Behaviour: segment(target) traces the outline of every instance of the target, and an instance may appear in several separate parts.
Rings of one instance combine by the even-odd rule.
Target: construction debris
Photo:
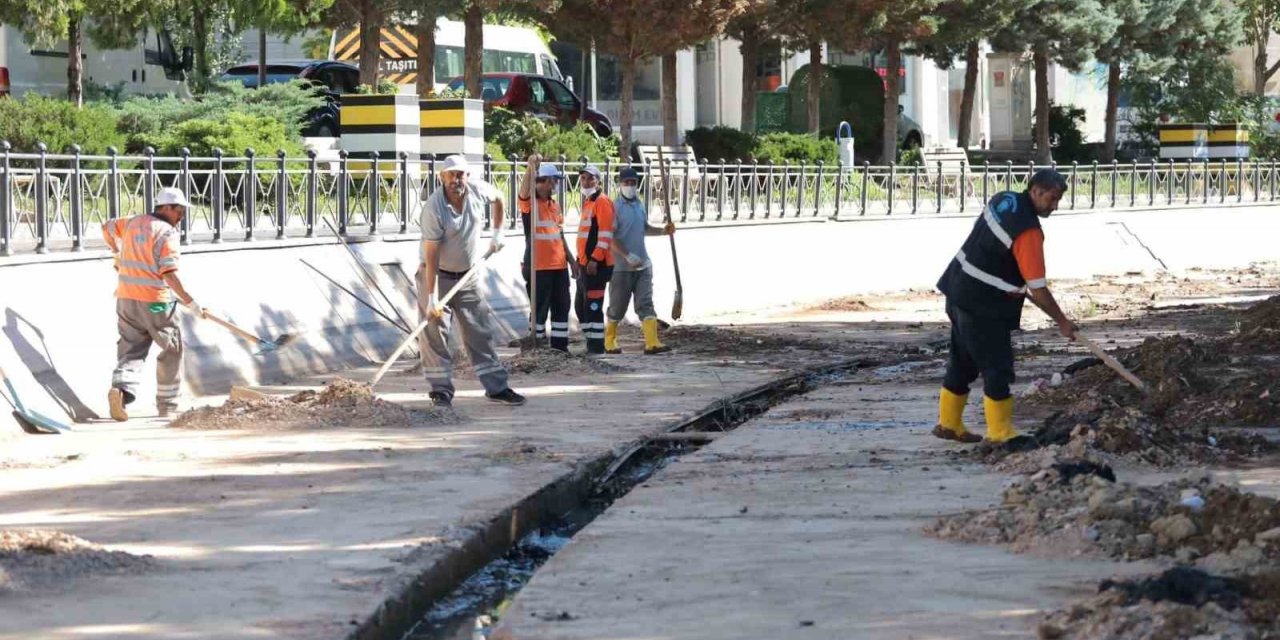
[[[176,428],[203,430],[236,429],[271,430],[335,427],[411,427],[449,424],[459,422],[457,414],[446,408],[411,409],[377,398],[367,384],[339,378],[326,384],[320,392],[304,391],[285,398],[270,396],[260,399],[238,396],[217,407],[203,407],[185,413],[169,425]]]
[[[1249,640],[1280,637],[1280,572],[1272,570],[1239,577],[1216,576],[1194,568],[1175,567],[1153,577],[1129,581],[1104,580],[1096,597],[1045,617],[1038,629],[1039,637],[1046,640],[1165,640],[1204,638]]]
[[[1128,560],[1161,556],[1218,570],[1239,570],[1265,562],[1280,562],[1280,501],[1211,482],[1205,478],[1191,478],[1148,487],[1115,482],[1109,467],[1094,460],[1071,460],[1056,463],[1011,485],[1004,493],[999,507],[944,517],[927,526],[926,533],[945,539],[1009,545],[1016,552],[1064,553],[1070,555],[1099,555]]]
[[[61,585],[69,580],[90,576],[134,574],[154,569],[157,563],[151,555],[141,556],[119,551],[109,551],[78,537],[54,530],[0,530],[0,596],[47,589]]]

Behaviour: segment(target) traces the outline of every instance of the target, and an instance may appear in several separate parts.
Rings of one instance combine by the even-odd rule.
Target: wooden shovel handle
[[[1112,356],[1105,351],[1097,344],[1082,334],[1077,332],[1077,339],[1091,352],[1110,368],[1139,390],[1146,391],[1146,387],[1144,383]]]
[[[206,310],[204,317],[230,330],[245,339],[257,343],[266,342],[255,334],[243,329],[232,323]]]

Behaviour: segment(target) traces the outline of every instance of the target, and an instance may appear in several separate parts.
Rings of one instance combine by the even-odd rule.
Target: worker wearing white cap
[[[529,157],[519,188],[517,205],[524,227],[526,247],[521,266],[527,289],[537,299],[532,301],[535,311],[535,338],[541,343],[547,335],[545,324],[550,315],[550,348],[568,352],[570,289],[569,284],[571,269],[574,278],[578,277],[578,267],[563,232],[563,214],[553,195],[557,184],[565,175],[552,163],[542,163],[540,155],[534,154]],[[537,220],[530,220],[534,207],[530,182],[536,199]],[[533,263],[532,275],[528,268]]]
[[[442,309],[435,302],[436,292],[448,292],[488,255],[478,248],[486,206],[492,204],[492,236],[487,253],[499,251],[504,227],[505,207],[501,193],[491,184],[471,176],[467,160],[462,155],[451,155],[444,160],[439,170],[441,187],[425,201],[420,220],[422,235],[421,265],[418,271],[419,307],[421,315],[430,322],[419,341],[425,377],[431,386],[430,397],[436,406],[450,406],[455,392],[451,379],[453,358],[448,342],[452,316],[457,317],[465,346],[488,399],[494,402],[510,405],[524,405],[525,398],[508,387],[508,375],[493,347],[489,327],[489,309],[482,297],[477,279],[471,279]]]
[[[600,188],[601,172],[594,165],[586,164],[579,170],[579,190],[583,198],[577,239],[578,259],[583,275],[577,288],[575,303],[579,324],[586,339],[588,354],[605,354],[605,321],[604,312],[606,288],[612,276],[614,264],[612,245],[614,230],[615,209],[611,198]]]
[[[149,214],[113,220],[103,226],[103,237],[113,254],[118,277],[116,292],[119,339],[117,345],[117,362],[108,396],[111,417],[120,422],[130,418],[125,407],[136,399],[143,365],[153,342],[162,349],[158,359],[156,404],[160,417],[166,417],[176,410],[180,391],[183,350],[181,331],[176,319],[176,299],[186,305],[197,319],[204,317],[203,310],[186,290],[178,275],[179,235],[177,228],[191,204],[180,189],[169,187],[160,190],[155,197],[155,210]]]

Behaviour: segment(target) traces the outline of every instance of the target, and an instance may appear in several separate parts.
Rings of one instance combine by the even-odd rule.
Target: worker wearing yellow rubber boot
[[[1040,218],[1047,218],[1056,208],[1067,186],[1064,178],[1054,170],[1036,171],[1022,193],[1004,192],[996,195],[985,207],[960,251],[956,254],[937,285],[946,297],[946,312],[951,322],[950,356],[940,396],[940,419],[932,434],[937,437],[971,444],[983,439],[967,431],[961,418],[971,384],[981,375],[983,379],[984,405],[987,426],[986,443],[1017,448],[1034,445],[1034,439],[1019,435],[1013,425],[1013,400],[1010,388],[1015,378],[1011,332],[1019,327],[1025,297],[1056,321],[1060,334],[1074,341],[1077,329],[1059,308],[1047,285]]]
[[[663,228],[648,224],[644,203],[638,196],[639,172],[628,166],[619,171],[620,197],[615,204],[615,225],[613,245],[615,267],[609,286],[610,300],[605,328],[605,352],[611,354],[623,353],[617,342],[618,327],[633,300],[635,312],[641,319],[645,343],[644,352],[647,356],[669,352],[670,348],[661,342],[658,335],[658,322],[653,300],[653,269],[645,245],[645,236],[673,235],[676,229],[670,221]]]

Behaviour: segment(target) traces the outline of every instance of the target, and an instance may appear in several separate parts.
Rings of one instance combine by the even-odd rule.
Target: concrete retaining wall
[[[184,321],[188,354],[185,380],[190,394],[219,394],[235,383],[275,383],[297,375],[326,372],[381,360],[404,335],[301,263],[305,260],[376,305],[388,306],[362,282],[345,250],[330,241],[192,248],[183,256],[182,275],[190,291],[207,307],[267,337],[292,332],[299,340],[287,350],[255,357],[255,348],[212,323]],[[908,288],[931,288],[973,223],[972,216],[867,219],[840,223],[814,221],[688,228],[677,235],[685,292],[685,319],[693,322],[736,311]],[[105,415],[105,396],[115,358],[114,275],[106,253],[14,258],[0,263],[1,363],[13,380],[23,400],[45,414],[82,420]],[[1171,269],[1238,266],[1275,258],[1280,207],[1226,207],[1214,209],[1057,214],[1046,223],[1050,279],[1158,269],[1161,261]],[[419,259],[416,238],[386,237],[354,246],[409,324],[416,321],[410,282]],[[485,288],[501,322],[504,342],[525,331],[526,300],[518,267],[523,241],[515,234],[485,276]],[[675,290],[666,238],[650,238],[649,247],[657,272],[656,304],[665,317]],[[139,412],[147,412],[153,390],[153,368],[147,367]]]

